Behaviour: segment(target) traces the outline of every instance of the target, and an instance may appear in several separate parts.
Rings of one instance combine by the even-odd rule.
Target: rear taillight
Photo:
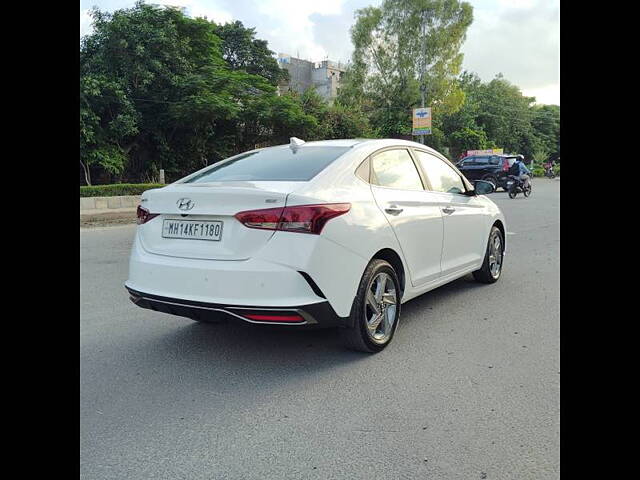
[[[507,160],[504,160],[503,164],[502,171],[507,172],[509,169],[509,165]]]
[[[140,225],[145,223],[158,216],[160,214],[154,214],[150,213],[147,209],[144,208],[139,205],[137,208],[137,224]]]
[[[249,228],[286,231],[303,233],[320,234],[326,223],[331,219],[346,213],[350,210],[351,203],[339,203],[335,204],[307,205],[238,212],[235,216],[242,224]]]

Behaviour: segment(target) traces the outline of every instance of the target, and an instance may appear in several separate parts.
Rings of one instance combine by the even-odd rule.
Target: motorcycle
[[[506,189],[510,198],[512,199],[516,198],[517,194],[521,191],[526,198],[531,194],[532,190],[531,179],[529,179],[529,183],[528,187],[524,188],[524,182],[517,177],[510,174],[507,179],[506,185]]]
[[[553,167],[550,167],[545,170],[545,176],[548,178],[552,179],[556,177],[556,176],[553,170]]]

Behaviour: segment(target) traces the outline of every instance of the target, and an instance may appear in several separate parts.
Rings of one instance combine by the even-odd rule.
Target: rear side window
[[[369,181],[370,173],[370,165],[369,167],[370,161],[368,157],[366,160],[362,162],[360,166],[356,169],[356,175],[369,184],[370,180]]]
[[[371,183],[385,187],[408,190],[423,190],[423,185],[417,170],[408,151],[404,149],[384,151],[374,156],[372,162],[372,174]]]
[[[501,157],[496,156],[492,156],[490,160],[490,164],[493,165],[501,165],[500,159]]]
[[[349,149],[351,147],[324,147],[302,146],[295,153],[288,147],[270,148],[245,154],[232,159],[219,162],[211,168],[186,181],[185,183],[200,183],[226,181],[306,181],[310,180]]]
[[[489,164],[489,157],[476,157],[475,164],[480,165],[485,165]]]

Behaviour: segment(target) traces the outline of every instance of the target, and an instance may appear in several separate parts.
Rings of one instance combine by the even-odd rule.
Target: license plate
[[[165,219],[163,223],[162,237],[167,238],[192,239],[215,241],[221,241],[223,222],[219,221],[182,220]]]

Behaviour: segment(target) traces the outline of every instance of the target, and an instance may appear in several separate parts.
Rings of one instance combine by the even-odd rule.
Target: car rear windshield
[[[196,183],[234,181],[309,181],[351,147],[328,147],[302,146],[295,153],[289,148],[269,148],[245,154],[219,163],[188,180],[184,183]]]

